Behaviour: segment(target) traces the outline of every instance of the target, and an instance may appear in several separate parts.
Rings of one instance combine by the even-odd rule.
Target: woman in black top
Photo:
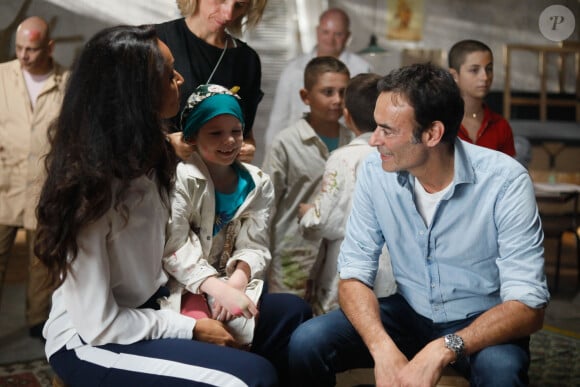
[[[198,85],[208,83],[219,84],[228,88],[239,87],[237,94],[241,97],[240,101],[246,122],[243,147],[239,157],[241,161],[250,162],[253,158],[255,151],[255,142],[253,137],[252,128],[258,105],[263,95],[261,88],[261,64],[258,54],[245,43],[229,34],[239,35],[243,28],[251,28],[258,24],[268,0],[176,0],[183,18],[159,24],[157,28],[160,39],[168,45],[175,58],[175,67],[183,76],[185,80],[182,89],[180,112],[184,107],[188,97]],[[185,159],[191,152],[189,146],[181,141],[181,134],[174,134],[169,137],[179,156]],[[175,130],[179,130],[179,115],[173,118]]]

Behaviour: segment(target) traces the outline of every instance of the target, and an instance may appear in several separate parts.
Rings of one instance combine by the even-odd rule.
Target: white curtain
[[[137,25],[162,22],[180,17],[180,13],[174,0],[75,0],[45,0],[77,14],[97,19],[108,24],[126,24]]]
[[[299,38],[302,52],[308,52],[313,49],[316,44],[316,27],[318,24],[318,20],[321,13],[328,8],[328,0],[295,0],[296,19],[300,40]]]
[[[175,0],[85,0],[44,0],[77,14],[97,19],[108,24],[130,24],[135,25],[162,22],[180,17]],[[287,17],[291,19],[295,27],[289,29],[296,31],[295,35],[298,39],[290,50],[298,53],[310,51],[316,44],[316,28],[319,16],[328,6],[328,0],[287,0],[288,12]]]

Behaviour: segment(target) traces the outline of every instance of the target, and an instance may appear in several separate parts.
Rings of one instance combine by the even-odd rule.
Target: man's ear
[[[353,124],[352,117],[349,111],[345,106],[343,109],[343,115],[345,123],[347,127],[351,127]]]
[[[431,124],[430,128],[422,133],[422,142],[429,147],[433,147],[440,143],[443,136],[445,132],[445,128],[444,124],[440,121],[435,121]]]
[[[308,90],[304,88],[301,88],[299,92],[301,98],[304,103],[305,104],[309,106],[310,105],[309,96]]]
[[[49,55],[51,58],[52,56],[54,51],[55,45],[55,41],[51,39],[52,40],[49,40],[47,44]]]
[[[455,69],[451,68],[450,67],[449,71],[452,76],[457,84],[458,81],[458,76],[459,76],[457,71]]]

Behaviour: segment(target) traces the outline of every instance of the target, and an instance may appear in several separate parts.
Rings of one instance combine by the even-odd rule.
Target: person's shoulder
[[[312,53],[307,52],[294,57],[288,61],[284,68],[287,69],[287,68],[292,69],[297,69],[303,72],[306,66],[310,60],[314,57]]]
[[[64,93],[65,86],[71,74],[71,71],[67,68],[58,63],[59,62],[54,61],[53,66],[54,71],[53,74],[54,80],[57,85],[61,85],[59,87]]]
[[[247,171],[257,183],[262,183],[262,181],[266,180],[270,180],[270,176],[259,167],[255,165],[248,163],[240,162],[240,164],[243,168],[247,170]]]
[[[310,128],[310,130],[314,131],[308,124],[305,120],[301,118],[288,126],[279,131],[274,137],[272,141],[271,147],[286,147],[291,144],[295,143],[297,139],[301,138],[301,131],[303,130],[303,126],[306,125]]]
[[[180,181],[191,180],[209,180],[209,173],[205,164],[197,152],[193,152],[191,156],[186,160],[181,161],[177,164],[176,175],[176,180]]]
[[[181,34],[182,29],[186,26],[183,18],[171,20],[154,25],[159,39],[163,41],[167,44],[171,43],[174,40]]]
[[[357,175],[357,179],[361,176],[365,176],[366,179],[371,182],[380,180],[395,181],[397,180],[397,175],[402,172],[387,172],[383,170],[381,157],[380,159],[379,154],[380,153],[371,151],[369,153],[363,154],[358,165]]]
[[[9,71],[20,68],[19,63],[17,59],[16,59],[0,63],[0,71]]]
[[[500,124],[500,123],[509,127],[511,127],[508,122],[506,118],[502,115],[486,107],[487,112],[489,116],[489,121],[491,125],[495,125]]]
[[[179,18],[159,23],[154,25],[157,31],[162,31],[166,32],[171,30],[175,30],[179,29],[181,25],[184,25],[183,20],[184,22],[184,18]]]
[[[516,160],[512,157],[502,152],[484,147],[475,145],[459,139],[455,146],[458,147],[459,152],[466,155],[471,168],[476,172],[487,173],[499,176],[503,178],[508,178],[516,176],[522,173],[527,173],[526,169]]]
[[[304,119],[300,119],[296,121],[295,121],[288,126],[279,131],[279,132],[276,136],[276,138],[282,139],[286,139],[294,137],[298,137],[299,130],[299,126],[303,120]]]
[[[70,69],[66,67],[55,61],[54,62],[53,64],[54,68],[54,73],[61,76],[66,76],[70,75]]]
[[[375,149],[367,143],[362,143],[356,140],[359,138],[355,138],[349,143],[343,146],[339,147],[330,153],[328,160],[328,162],[334,162],[338,160],[346,160],[357,161],[360,157],[364,158]]]
[[[257,61],[259,61],[259,55],[256,50],[249,45],[245,42],[236,37],[232,37],[235,41],[237,46],[233,48],[233,49],[241,53],[245,56],[253,58]]]

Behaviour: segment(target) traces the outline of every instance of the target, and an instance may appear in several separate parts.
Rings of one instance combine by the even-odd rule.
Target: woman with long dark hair
[[[277,385],[275,368],[263,357],[234,348],[237,343],[221,322],[207,318],[197,320],[169,310],[159,310],[157,299],[164,296],[167,277],[162,268],[166,223],[169,216],[168,194],[172,186],[175,172],[175,157],[170,146],[164,139],[163,120],[176,114],[179,108],[179,87],[184,80],[173,67],[173,57],[167,46],[158,39],[154,28],[150,26],[135,27],[121,26],[107,29],[95,35],[86,45],[74,67],[64,99],[61,113],[51,132],[51,150],[47,157],[47,177],[37,211],[39,224],[35,251],[50,271],[58,287],[54,294],[52,310],[43,332],[46,339],[46,353],[52,367],[67,385],[156,386],[208,385],[255,386]]]

